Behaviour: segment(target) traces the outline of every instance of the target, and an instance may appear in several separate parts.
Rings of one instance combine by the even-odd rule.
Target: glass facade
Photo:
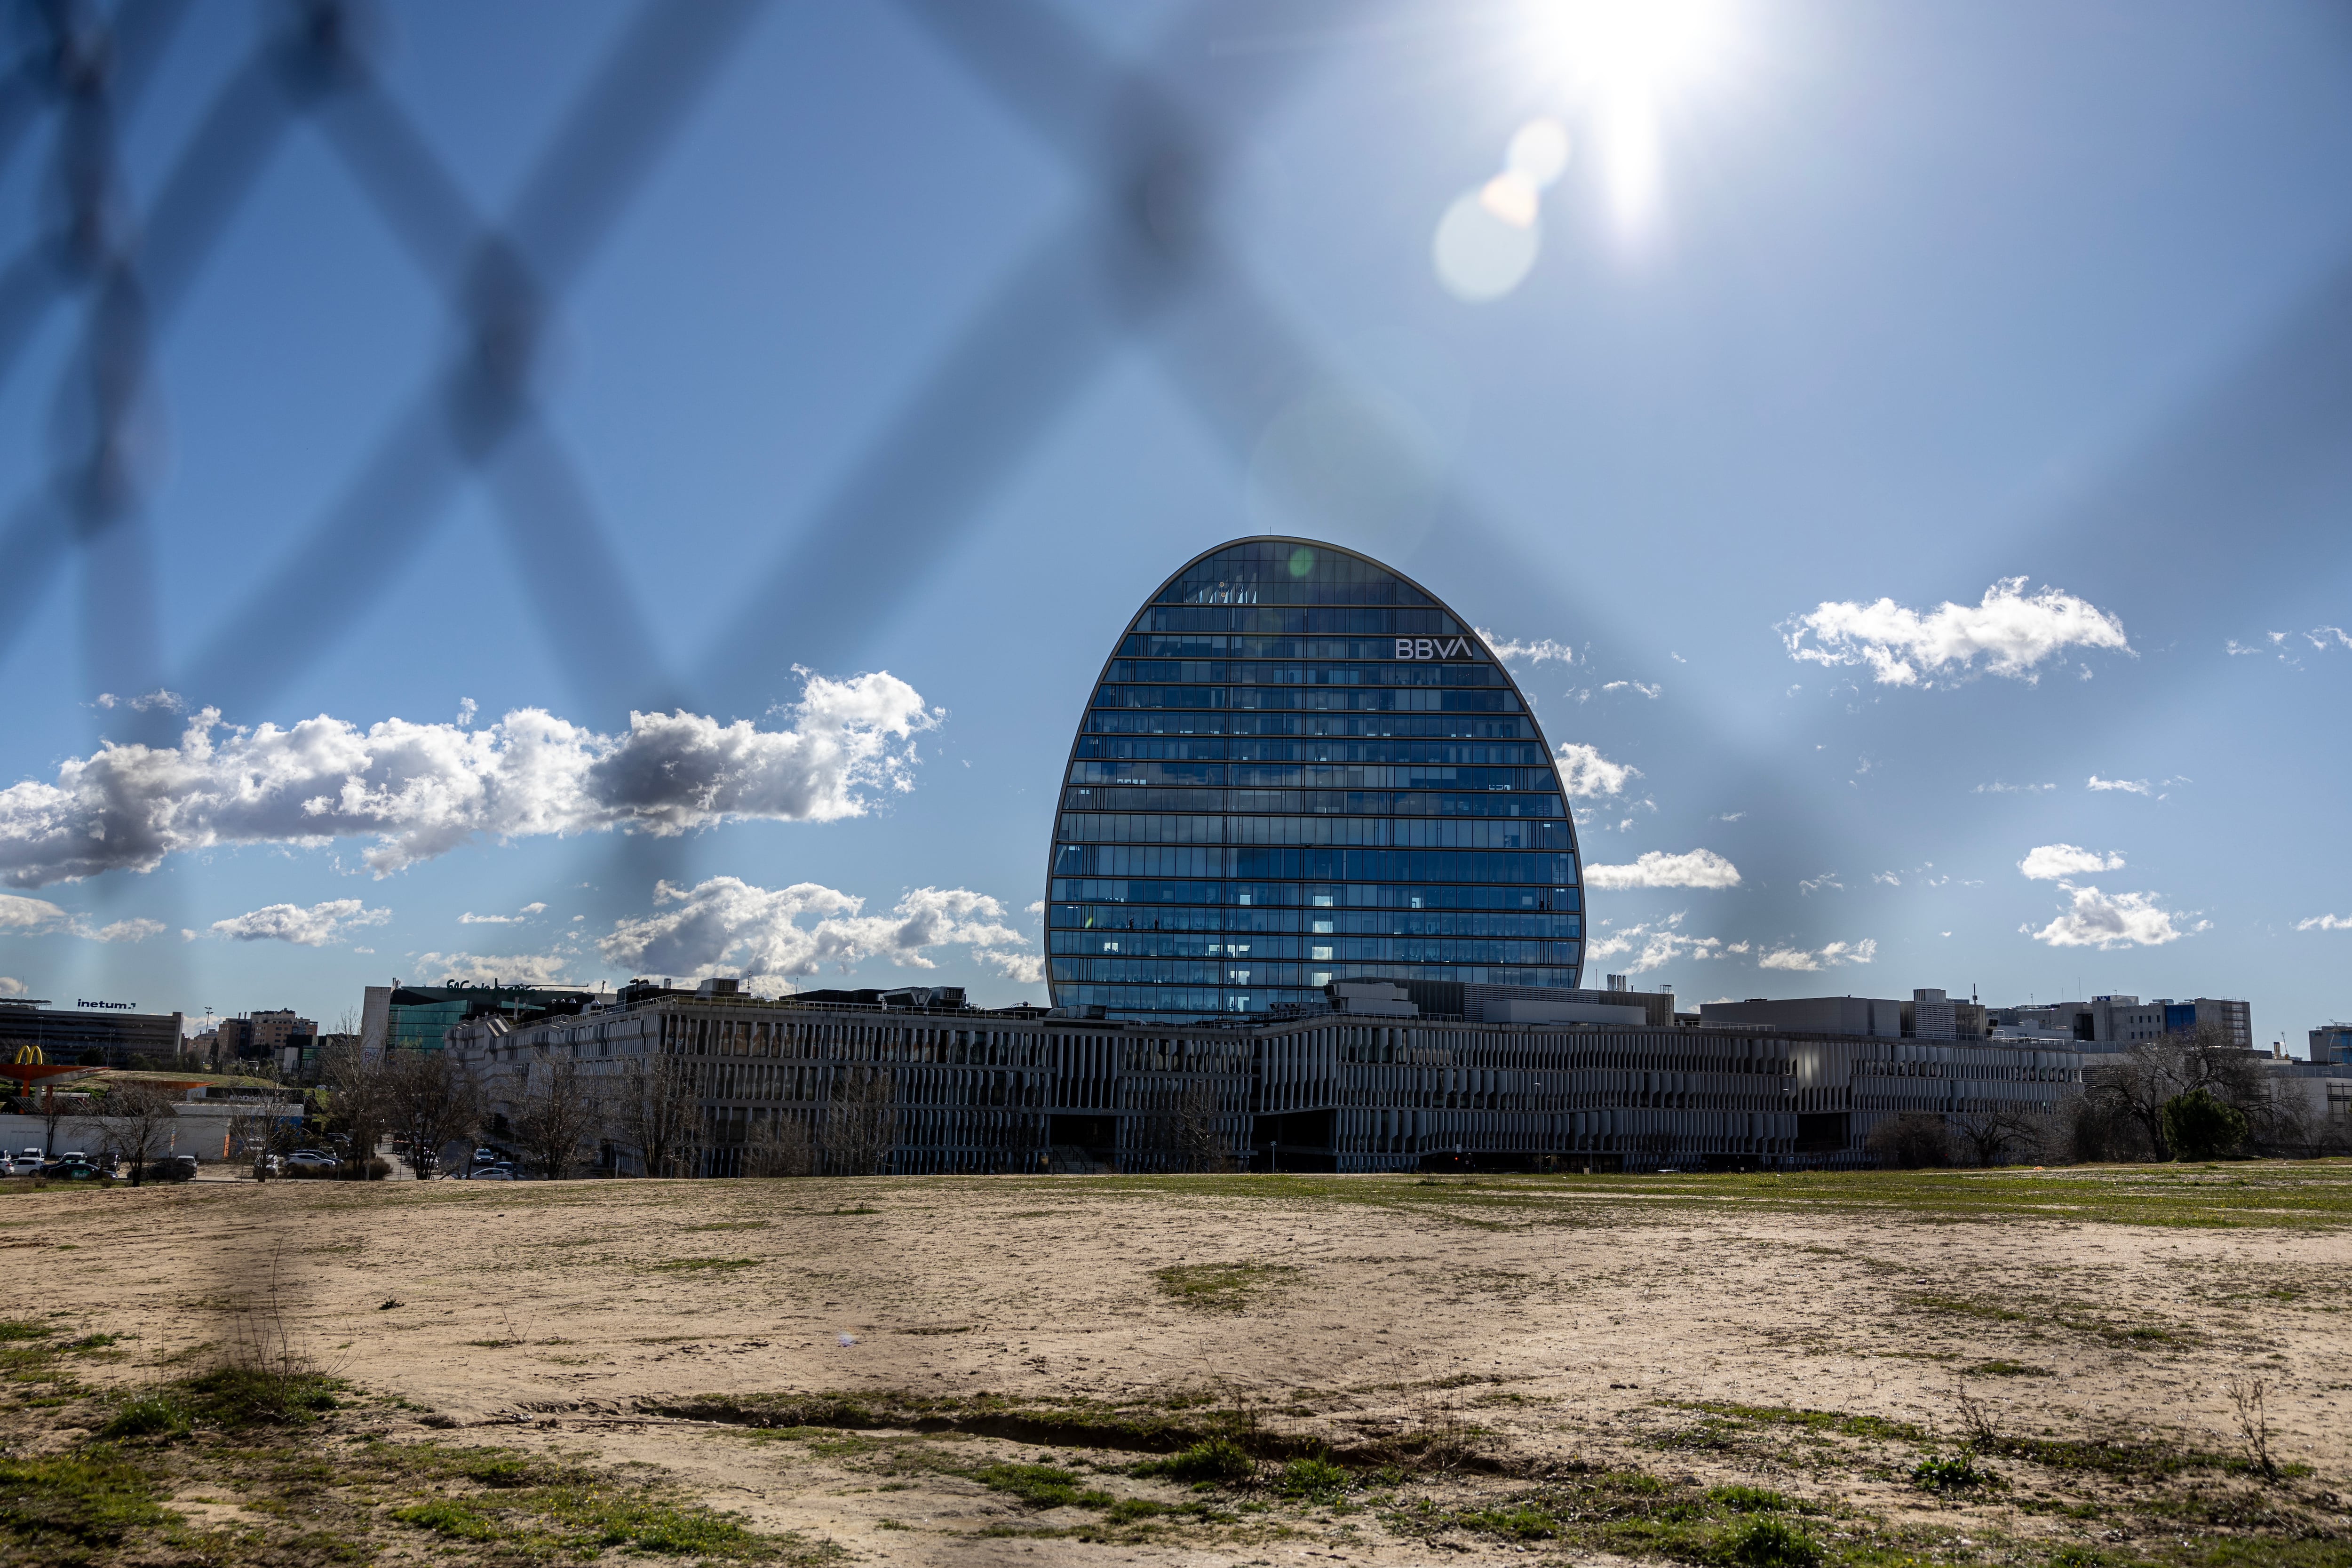
[[[1576,987],[1580,974],[1582,911],[1573,830],[1550,752],[1514,682],[1469,626],[1428,593],[1370,559],[1314,541],[1257,538],[1227,544],[1191,563],[1144,605],[1106,664],[1070,753],[1052,846],[1047,887],[1047,963],[1055,1004],[1161,1019],[1258,1013],[1315,1001],[1331,980],[1370,978]]]

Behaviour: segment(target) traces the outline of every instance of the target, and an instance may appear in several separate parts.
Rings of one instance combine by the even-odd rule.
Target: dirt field
[[[636,1553],[930,1563],[1441,1562],[1609,1555],[1798,1568],[1812,1563],[2352,1563],[2352,1169],[2341,1164],[1831,1177],[1004,1179],[380,1185],[202,1183],[175,1189],[19,1192],[0,1202],[0,1243],[11,1259],[0,1546],[25,1562],[509,1562]],[[329,1393],[256,1412],[204,1378],[224,1360]]]

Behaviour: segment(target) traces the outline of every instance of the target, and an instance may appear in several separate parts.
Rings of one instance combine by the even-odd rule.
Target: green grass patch
[[[1976,1489],[1996,1484],[1997,1478],[1966,1456],[1951,1457],[1930,1456],[1918,1461],[1910,1471],[1909,1478],[1913,1485],[1924,1490],[1948,1492]]]
[[[1802,1531],[1773,1517],[1752,1518],[1725,1533],[1720,1542],[1722,1555],[1743,1568],[1817,1568],[1822,1560],[1820,1547]]]
[[[23,1561],[64,1563],[94,1561],[92,1552],[119,1546],[132,1531],[167,1522],[158,1500],[163,1494],[150,1470],[103,1444],[72,1454],[0,1459],[0,1532],[28,1554]]]
[[[1186,1309],[1206,1312],[1238,1312],[1246,1309],[1254,1300],[1294,1281],[1301,1271],[1294,1266],[1252,1261],[1232,1263],[1171,1265],[1153,1271],[1153,1278],[1162,1293]]]

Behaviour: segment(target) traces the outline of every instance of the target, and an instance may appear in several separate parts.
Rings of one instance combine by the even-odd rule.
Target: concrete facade
[[[1179,1102],[1207,1108],[1233,1163],[1326,1171],[1859,1165],[1864,1140],[1879,1121],[1906,1111],[1962,1111],[2003,1103],[2046,1110],[2082,1075],[2079,1053],[1987,1042],[1910,1042],[1893,1037],[1710,1027],[1481,1022],[1456,1017],[1320,1012],[1259,1023],[1171,1025],[1038,1015],[1037,1011],[866,1007],[670,993],[518,1027],[487,1018],[452,1029],[448,1047],[495,1085],[512,1084],[537,1052],[571,1057],[591,1074],[618,1073],[631,1057],[659,1050],[690,1064],[707,1129],[690,1168],[708,1175],[735,1174],[761,1122],[785,1116],[815,1126],[844,1074],[879,1070],[889,1081],[898,1135],[886,1168],[898,1173],[1168,1169],[1165,1120]],[[605,1157],[614,1169],[632,1170],[633,1152],[614,1147]]]

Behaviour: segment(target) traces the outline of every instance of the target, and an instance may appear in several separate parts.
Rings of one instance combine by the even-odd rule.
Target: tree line
[[[2085,1069],[2083,1082],[2048,1109],[2005,1105],[1937,1113],[1910,1111],[1880,1123],[1865,1139],[1865,1151],[1880,1165],[1911,1168],[1975,1164],[2200,1161],[2244,1155],[2297,1158],[2352,1154],[2352,1128],[2284,1089],[2258,1055],[2231,1045],[2225,1034],[2210,1025],[2131,1045]]]

